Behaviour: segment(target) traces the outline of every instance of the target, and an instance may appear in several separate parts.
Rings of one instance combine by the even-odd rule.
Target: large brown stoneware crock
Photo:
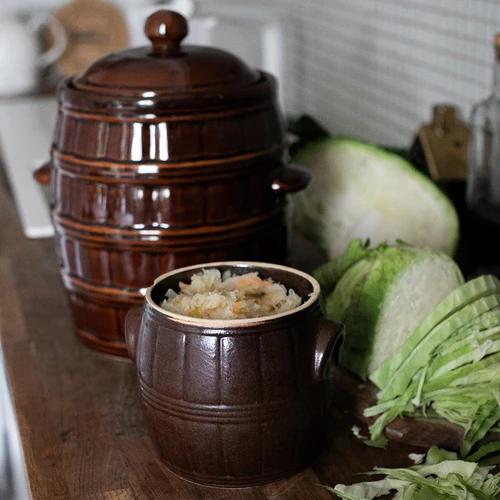
[[[36,173],[38,181],[51,183],[52,218],[56,229],[56,244],[63,281],[69,295],[78,337],[90,347],[113,354],[126,355],[123,333],[124,318],[129,307],[142,301],[144,291],[158,274],[186,265],[224,259],[248,259],[282,263],[287,259],[286,194],[300,190],[308,184],[309,176],[305,171],[284,164],[284,126],[277,103],[275,79],[267,73],[251,69],[233,55],[214,48],[180,45],[188,30],[185,18],[174,12],[158,11],[148,19],[145,30],[153,46],[126,50],[111,54],[95,62],[82,75],[67,79],[59,90],[59,110],[50,163]]]
[[[322,317],[318,301],[319,285],[311,276],[293,269],[272,264],[225,262],[189,267],[160,276],[146,294],[143,307],[136,306],[129,311],[126,324],[126,337],[131,357],[137,364],[143,411],[150,435],[160,457],[169,468],[180,476],[201,484],[224,487],[243,487],[261,484],[288,477],[307,466],[327,444],[326,424],[328,396],[331,392],[334,352],[339,348],[342,326]],[[160,308],[167,289],[179,290],[179,281],[188,282],[194,273],[213,267],[239,274],[257,271],[262,278],[271,278],[296,291],[303,299],[302,305],[289,312],[262,318],[230,320],[207,320],[178,315]]]

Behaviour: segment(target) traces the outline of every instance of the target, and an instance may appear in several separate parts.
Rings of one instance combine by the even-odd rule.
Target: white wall
[[[437,103],[451,103],[458,106],[468,121],[472,104],[486,96],[490,91],[492,75],[494,33],[500,30],[500,0],[274,0],[273,6],[280,9],[287,33],[287,90],[285,100],[287,109],[295,113],[306,112],[316,117],[334,133],[351,134],[381,143],[407,146],[421,123],[429,121],[432,106]]]
[[[283,101],[287,112],[293,114],[310,113],[335,133],[353,135],[384,144],[407,146],[422,123],[429,121],[433,104],[450,103],[457,106],[465,119],[469,119],[471,105],[487,95],[491,87],[493,55],[493,35],[500,27],[500,0],[273,0],[198,0],[197,5],[210,12],[210,6],[225,2],[231,7],[245,7],[252,3],[276,9],[282,21],[285,32],[285,77],[282,82]],[[55,6],[67,0],[0,0],[0,6]],[[107,0],[123,7],[132,3],[156,3],[152,0]]]

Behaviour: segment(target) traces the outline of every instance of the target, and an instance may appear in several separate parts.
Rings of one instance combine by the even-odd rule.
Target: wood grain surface
[[[227,490],[202,487],[182,480],[167,470],[158,460],[146,432],[141,411],[134,365],[130,361],[117,359],[91,351],[80,344],[73,334],[70,312],[58,272],[52,239],[27,239],[23,235],[5,179],[0,168],[0,314],[3,347],[10,386],[20,430],[32,498],[38,500],[144,500],[167,499],[248,500],[252,499],[315,500],[332,498],[318,485],[360,481],[361,477],[353,477],[354,473],[371,470],[375,466],[409,466],[408,453],[421,450],[392,442],[386,450],[370,448],[352,434],[351,429],[355,422],[347,411],[337,410],[332,418],[332,445],[311,467],[290,479],[251,489]],[[318,259],[298,242],[294,244],[295,265],[306,270]]]

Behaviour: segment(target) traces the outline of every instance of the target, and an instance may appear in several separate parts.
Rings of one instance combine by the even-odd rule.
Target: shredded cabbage
[[[393,246],[384,243],[372,249],[360,240],[352,240],[344,255],[320,267],[315,274],[320,280],[325,296],[326,312],[329,318],[345,323],[346,333],[340,364],[362,378],[368,377],[380,390],[377,403],[365,411],[365,416],[377,418],[370,428],[370,439],[364,442],[372,446],[385,447],[387,441],[383,434],[386,426],[400,416],[439,416],[464,428],[464,437],[460,452],[462,458],[470,456],[482,458],[500,450],[500,445],[478,447],[487,434],[500,428],[500,280],[493,275],[484,275],[465,283],[457,265],[448,256],[400,244]]]
[[[460,460],[456,454],[433,447],[428,452],[424,463],[406,468],[399,468],[393,469],[376,467],[374,471],[366,474],[384,474],[386,478],[376,481],[370,481],[349,485],[338,484],[334,488],[323,486],[330,492],[345,500],[371,500],[378,497],[394,493],[394,500],[494,500],[499,498],[500,492],[500,473],[491,474],[493,467],[481,466],[477,463]]]
[[[460,286],[441,302],[398,349],[394,355],[379,366],[370,378],[380,387],[377,404],[364,412],[368,416],[379,416],[370,429],[371,441],[376,443],[382,440],[384,427],[398,416],[421,416],[430,411],[464,428],[464,439],[459,452],[462,457],[472,456],[478,459],[500,450],[500,445],[493,445],[476,450],[475,446],[493,429],[500,426],[500,281],[493,276],[482,276]]]

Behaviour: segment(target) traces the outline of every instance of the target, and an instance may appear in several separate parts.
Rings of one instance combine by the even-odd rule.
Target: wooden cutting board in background
[[[54,12],[54,16],[58,19],[65,29],[68,40],[66,49],[56,63],[57,70],[64,75],[74,75],[82,72],[95,60],[111,52],[127,47],[129,42],[129,34],[126,21],[119,9],[112,5],[101,0],[74,0]]]

